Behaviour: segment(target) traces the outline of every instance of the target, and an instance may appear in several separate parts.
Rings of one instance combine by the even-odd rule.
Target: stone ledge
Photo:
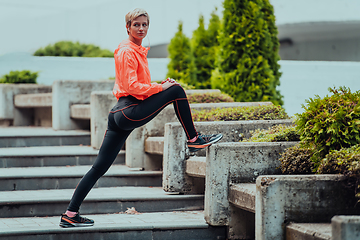
[[[145,141],[145,152],[147,153],[161,155],[163,154],[164,146],[164,137],[148,137]]]
[[[15,95],[14,100],[14,106],[20,108],[28,108],[47,107],[52,107],[52,93],[36,93],[32,94],[21,94]]]
[[[91,116],[90,109],[90,104],[72,104],[70,108],[70,117],[74,119],[86,120],[90,120]]]
[[[331,240],[331,224],[329,223],[290,223],[286,228],[286,240],[297,240],[301,239],[322,240]]]
[[[255,213],[255,202],[256,188],[256,184],[252,183],[243,183],[241,184],[235,184],[230,186],[229,191],[229,202],[234,204],[235,206],[248,211]]]
[[[359,215],[353,216],[337,215],[339,216],[335,216],[331,219],[332,235],[332,240],[347,240],[360,239],[360,217]]]
[[[186,161],[186,173],[190,176],[194,177],[198,177],[205,178],[206,172],[206,157],[191,157],[187,160]]]

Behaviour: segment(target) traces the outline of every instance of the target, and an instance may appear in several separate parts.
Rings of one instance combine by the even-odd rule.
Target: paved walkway
[[[128,214],[123,213],[113,214],[83,215],[94,220],[95,224],[93,227],[64,229],[59,226],[60,216],[52,217],[13,218],[0,218],[0,233],[23,232],[44,232],[48,233],[56,231],[72,231],[76,230],[93,231],[116,229],[127,230],[150,229],[161,229],[186,227],[191,228],[207,228],[208,226],[204,219],[204,215],[202,211],[188,211],[184,212],[180,211],[174,212],[162,212],[150,213]]]

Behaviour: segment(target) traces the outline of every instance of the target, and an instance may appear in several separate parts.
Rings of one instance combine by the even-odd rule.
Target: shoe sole
[[[214,143],[215,143],[222,139],[223,136],[222,135],[220,136],[219,137],[204,145],[190,145],[188,144],[189,151],[191,152],[195,152],[207,147],[213,144]]]
[[[81,223],[65,223],[61,222],[59,225],[59,226],[64,228],[75,227],[87,227],[92,226],[95,224],[93,223],[89,224]]]

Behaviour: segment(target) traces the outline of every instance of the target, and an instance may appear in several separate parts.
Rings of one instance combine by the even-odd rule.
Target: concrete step
[[[186,173],[190,176],[194,177],[198,177],[205,178],[206,172],[206,157],[191,156],[187,161],[186,159]]]
[[[290,223],[286,228],[286,240],[331,240],[332,233],[331,224],[332,223]]]
[[[90,145],[90,132],[83,130],[65,130],[67,131],[60,130],[56,131],[51,128],[37,127],[4,127],[0,129],[0,148],[17,147],[49,146],[76,145]]]
[[[203,195],[182,195],[165,193],[161,187],[114,187],[112,188],[96,188],[92,189],[84,201],[80,210],[84,214],[114,213],[124,211],[128,208],[134,207],[141,212],[155,212],[193,210],[203,210]],[[0,217],[23,217],[44,216],[59,215],[65,211],[73,194],[74,189],[57,189],[59,190],[15,191],[3,191],[0,195]]]
[[[164,137],[148,137],[145,141],[145,151],[146,153],[162,155],[164,150]]]
[[[54,166],[92,165],[97,157],[98,151],[89,146],[44,146],[40,147],[28,147],[6,148],[0,148],[0,168],[21,167],[31,167]],[[125,161],[125,151],[121,150],[116,160],[115,159],[115,164],[123,164]]]
[[[29,190],[54,189],[74,189],[80,180],[91,167],[91,166],[86,165],[84,166],[45,167],[17,168],[0,168],[0,191]],[[130,169],[124,165],[113,165],[104,176],[100,178],[94,187],[105,187],[128,186],[161,186],[162,182],[162,171],[137,171],[134,169]]]
[[[256,188],[256,184],[254,183],[242,183],[238,184],[233,184],[230,186],[229,193],[229,202],[233,203],[236,206],[247,211],[249,211],[255,213],[255,202]]]
[[[18,94],[14,96],[14,105],[19,108],[26,108],[45,107],[51,107],[52,105],[52,93],[35,93],[31,94]]]
[[[91,240],[106,239],[127,239],[146,240],[150,239],[157,240],[176,240],[191,239],[216,240],[226,239],[226,231],[225,227],[214,227],[208,226],[204,220],[204,216],[202,211],[179,211],[175,212],[142,213],[138,214],[115,214],[85,215],[95,221],[95,225],[91,227],[66,229],[59,227],[60,217],[44,217],[22,218],[6,218],[0,219],[0,239],[15,240],[31,240],[64,239],[68,240],[83,239]]]
[[[71,118],[75,119],[86,120],[90,120],[91,118],[90,108],[90,104],[73,104],[75,105],[71,105],[70,110],[70,114]]]

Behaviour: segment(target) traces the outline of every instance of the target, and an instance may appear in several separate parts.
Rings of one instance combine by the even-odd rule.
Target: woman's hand
[[[169,78],[167,79],[165,80],[167,81],[163,81],[162,84],[162,91],[163,91],[171,87],[171,86],[178,85],[180,86],[181,85],[174,80],[174,79]]]

